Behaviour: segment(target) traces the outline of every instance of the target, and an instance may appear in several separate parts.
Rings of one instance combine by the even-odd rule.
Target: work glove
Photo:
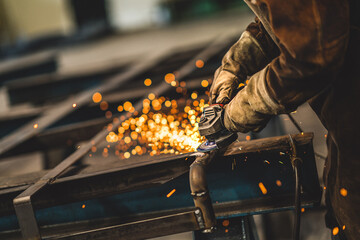
[[[240,38],[230,49],[225,55],[222,60],[222,65],[215,73],[213,82],[210,91],[210,104],[219,103],[226,104],[235,96],[238,91],[239,84],[244,82],[247,78],[264,67],[271,60],[263,50],[259,43],[252,35],[249,31],[245,31]]]
[[[224,125],[229,131],[246,133],[250,131],[257,132],[263,129],[273,115],[277,115],[285,112],[285,107],[279,104],[272,99],[267,90],[266,83],[266,75],[268,68],[268,66],[251,77],[247,86],[240,91],[238,93],[225,108],[224,119]]]

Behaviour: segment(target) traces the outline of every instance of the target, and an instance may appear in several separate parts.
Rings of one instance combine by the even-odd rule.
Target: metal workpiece
[[[63,173],[71,166],[82,158],[90,150],[92,146],[97,144],[103,140],[110,131],[115,131],[122,121],[119,121],[111,125],[111,129],[105,129],[96,134],[94,137],[84,144],[79,149],[69,156],[58,165],[39,180],[14,199],[14,206],[22,232],[24,239],[38,239],[40,232],[33,209],[31,198],[45,187],[52,184]],[[114,77],[110,79],[101,87],[94,89],[87,90],[77,96],[77,102],[79,106],[89,102],[93,93],[97,90],[103,92],[107,92],[120,84],[128,81],[133,77],[146,70],[154,66],[156,62],[164,57],[164,53],[159,53],[158,56],[153,56],[154,60],[149,63],[147,60],[135,66],[126,72]],[[177,79],[179,80],[187,76],[197,69],[194,63],[197,59],[202,59],[205,61],[209,59],[227,46],[230,42],[229,35],[218,39],[210,44],[210,45],[181,67],[178,71],[179,75]],[[59,118],[67,114],[72,107],[70,103],[62,103],[63,110],[56,113],[47,114],[38,121],[42,128],[46,127]],[[172,87],[164,81],[154,89],[154,94],[159,96],[169,90]],[[5,138],[3,142],[0,141],[0,147],[3,143],[5,145],[0,152],[0,155],[22,141],[9,141]],[[22,136],[23,141],[27,138],[32,136],[35,132],[31,124],[23,127],[29,129],[28,134]],[[143,98],[134,105],[135,110],[140,110],[142,106]],[[27,200],[19,206],[18,200],[23,198]],[[31,226],[31,231],[24,230],[27,226]],[[16,132],[8,138],[14,138],[18,132]],[[124,113],[123,116],[128,117]],[[45,118],[49,115],[49,119]]]
[[[201,156],[198,156],[195,161],[191,164],[190,168],[189,177],[190,182],[191,194],[193,198],[195,206],[200,210],[204,220],[204,231],[209,232],[214,228],[216,224],[216,220],[214,211],[211,199],[208,188],[206,177],[206,168],[214,156],[216,155],[217,151],[213,151],[209,153],[205,153]]]
[[[56,236],[45,238],[43,239],[47,240],[88,240],[92,239],[101,240],[117,239],[132,240],[139,240],[169,235],[183,232],[196,230],[200,229],[198,222],[199,221],[195,209],[195,211],[190,211],[158,217],[150,218],[129,223],[120,224],[109,227],[105,227],[93,230],[76,233],[65,236]]]
[[[291,148],[288,135],[247,141],[234,142],[226,149],[222,149],[210,164],[210,153],[191,153],[176,155],[135,158],[125,166],[118,162],[105,165],[103,170],[90,171],[91,166],[80,166],[76,175],[61,175],[57,178],[44,179],[36,183],[38,178],[28,179],[23,182],[13,183],[6,188],[0,188],[0,239],[21,239],[12,202],[14,197],[20,192],[27,188],[26,194],[21,194],[15,201],[17,216],[23,231],[34,239],[38,236],[35,230],[40,228],[41,238],[66,239],[98,239],[85,236],[99,236],[100,233],[109,236],[126,236],[122,239],[141,239],[185,231],[212,229],[215,224],[215,218],[224,218],[293,209],[294,203],[294,187],[293,170],[291,162]],[[318,205],[321,195],[315,165],[311,133],[292,135],[297,151],[297,155],[303,159],[303,193],[301,197],[302,208]],[[151,223],[169,222],[166,231],[159,233]],[[267,190],[266,194],[259,189],[259,182],[263,182]],[[276,183],[279,178],[283,184],[280,188]],[[177,218],[182,219],[182,224],[177,225]],[[29,192],[37,193],[28,198]],[[189,179],[192,195],[189,194]],[[37,224],[39,228],[33,227],[32,223]],[[47,184],[42,188],[43,180]],[[11,238],[10,234],[18,236]],[[169,192],[174,192],[170,197]]]
[[[39,229],[32,204],[31,199],[29,196],[24,196],[26,197],[22,197],[14,199],[14,204],[16,213],[18,217],[18,219],[19,225],[22,230],[22,234],[24,239],[29,240],[40,240],[41,238],[40,232]],[[30,236],[32,237],[27,237]]]

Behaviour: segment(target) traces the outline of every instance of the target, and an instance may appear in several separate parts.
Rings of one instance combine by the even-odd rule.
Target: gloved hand
[[[264,51],[258,42],[249,31],[245,31],[240,38],[230,49],[225,55],[222,60],[222,65],[215,73],[213,82],[210,91],[210,104],[219,103],[226,104],[236,95],[239,84],[245,81],[247,77],[262,69],[272,59]]]
[[[273,115],[277,115],[285,112],[285,107],[275,102],[268,93],[266,86],[266,74],[268,67],[267,67],[252,76],[247,86],[242,89],[231,101],[225,108],[224,119],[224,125],[229,131],[236,132],[241,132],[245,133],[251,131],[257,132],[263,129]]]
[[[213,104],[215,103],[226,104],[236,95],[237,91],[236,91],[239,85],[243,80],[240,80],[237,76],[230,72],[226,70],[224,70],[220,66],[216,71],[214,75],[214,79],[210,89],[210,103]]]

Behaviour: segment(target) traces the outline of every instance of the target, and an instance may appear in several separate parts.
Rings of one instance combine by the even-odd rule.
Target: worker
[[[225,103],[224,126],[233,132],[261,131],[273,115],[293,112],[299,105],[308,102],[328,131],[327,139],[328,153],[324,171],[327,209],[326,224],[330,228],[334,239],[356,240],[360,238],[360,155],[357,151],[360,146],[360,28],[359,0],[294,0],[290,1],[276,0],[244,0],[258,17],[255,22],[250,24],[240,38],[223,57],[221,67],[216,71],[210,91],[210,103]],[[239,89],[243,84],[249,75],[248,85]]]

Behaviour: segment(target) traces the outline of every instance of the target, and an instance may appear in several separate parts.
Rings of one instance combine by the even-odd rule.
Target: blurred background
[[[125,122],[93,146],[90,152],[81,157],[81,165],[90,166],[93,172],[105,169],[107,164],[120,160],[136,159],[142,156],[193,151],[193,145],[168,147],[162,143],[156,149],[133,134],[136,125],[132,121],[138,120],[141,114],[150,114],[171,122],[168,117],[172,115],[179,118],[183,128],[191,132],[189,138],[194,139],[194,124],[208,100],[207,96],[214,71],[220,66],[222,57],[254,18],[253,14],[241,0],[64,0],[0,0],[0,189],[7,189],[12,182],[18,183],[20,178],[30,182],[35,181],[70,155],[77,151],[83,143],[90,140],[104,128],[112,129],[120,120]],[[314,144],[320,182],[322,182],[322,168],[324,164],[326,131],[306,103],[292,114],[304,132],[315,132]],[[291,211],[257,216],[255,220],[259,230],[260,239],[291,239]],[[329,239],[330,235],[323,224],[324,208],[304,212],[302,239],[313,240]],[[299,132],[287,115],[274,118],[260,134],[239,134],[240,141]],[[192,232],[159,238],[163,240],[178,239],[192,239]],[[166,82],[169,89],[165,91],[161,86]],[[80,171],[76,174],[85,174],[91,170]],[[138,108],[138,101],[144,106]],[[145,104],[150,107],[144,111]]]
[[[41,50],[51,47],[56,47],[75,44],[84,41],[113,34],[124,34],[136,31],[166,27],[181,22],[202,19],[220,14],[230,10],[245,8],[244,3],[238,0],[215,1],[205,0],[193,2],[194,1],[176,1],[154,0],[144,1],[140,0],[130,1],[120,0],[90,1],[82,0],[54,1],[36,0],[29,2],[18,0],[1,0],[1,7],[0,31],[1,57],[10,57],[30,51]]]

